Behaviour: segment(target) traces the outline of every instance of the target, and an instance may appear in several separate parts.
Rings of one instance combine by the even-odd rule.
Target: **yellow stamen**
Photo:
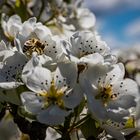
[[[65,93],[61,90],[56,89],[55,84],[54,86],[54,82],[52,82],[51,85],[50,90],[47,92],[43,92],[39,94],[39,95],[44,97],[45,101],[44,106],[42,107],[46,108],[50,105],[53,104],[57,104],[59,107],[64,108],[64,103],[62,98],[64,94]]]
[[[99,87],[99,92],[97,96],[94,98],[99,99],[101,99],[105,107],[106,105],[107,107],[107,103],[111,100],[113,100],[117,97],[113,96],[112,86],[110,85],[108,85],[104,87],[100,86]]]

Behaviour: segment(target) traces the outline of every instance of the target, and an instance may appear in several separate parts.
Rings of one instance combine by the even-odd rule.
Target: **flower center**
[[[53,105],[57,105],[61,108],[64,108],[64,102],[62,98],[64,94],[65,93],[61,90],[58,90],[55,86],[53,81],[50,88],[51,89],[47,92],[45,92],[38,94],[43,97],[44,97],[44,103],[43,108],[47,108],[49,106],[53,104]]]
[[[111,100],[115,100],[116,98],[116,94],[113,94],[112,87],[111,85],[106,85],[108,86],[102,87],[100,85],[98,93],[98,95],[94,98],[102,100],[103,103],[106,107],[107,105],[107,103]]]
[[[39,41],[41,40],[34,38],[27,40],[24,44],[23,51],[26,55],[31,57],[31,56],[33,52],[37,52],[38,56],[39,55],[43,54],[45,46],[45,44]]]

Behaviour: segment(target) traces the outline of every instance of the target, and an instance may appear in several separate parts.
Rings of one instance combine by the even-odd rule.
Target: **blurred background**
[[[121,48],[134,46],[138,46],[138,44],[140,48],[140,0],[85,0],[84,3],[84,5],[88,7],[94,13],[96,17],[96,27],[99,33],[102,37],[107,43],[111,48]]]

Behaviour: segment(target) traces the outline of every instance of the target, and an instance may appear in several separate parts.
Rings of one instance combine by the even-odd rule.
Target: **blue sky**
[[[86,2],[86,6],[87,6],[92,10],[96,17],[97,22],[96,23],[97,29],[99,33],[102,37],[109,45],[109,46],[113,48],[116,47],[128,47],[140,44],[140,0],[139,1],[137,0],[85,0]]]

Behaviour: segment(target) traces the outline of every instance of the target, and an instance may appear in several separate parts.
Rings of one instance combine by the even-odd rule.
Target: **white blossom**
[[[22,26],[21,18],[17,15],[15,15],[11,16],[7,21],[6,18],[6,17],[3,13],[2,18],[1,22],[2,26],[2,27],[6,36],[10,39],[8,40],[12,40],[10,41],[14,40],[14,39],[19,31],[21,30]]]
[[[93,33],[89,31],[81,31],[83,32],[78,32],[73,35],[70,39],[70,43],[69,41],[63,41],[63,46],[64,52],[68,58],[69,59],[72,61],[78,62],[82,59],[85,59],[83,58],[90,56],[88,55],[92,55],[94,58],[94,55],[101,55],[103,57],[108,59],[107,61],[110,61],[112,60],[112,57],[110,57],[111,60],[109,60],[108,55],[109,56],[111,56],[110,53],[110,49],[104,41],[102,41],[98,35],[95,34],[97,33]],[[93,61],[94,63],[94,60]]]
[[[139,96],[138,93],[138,87],[135,81],[132,80],[127,78],[125,79],[123,79],[124,75],[124,68],[123,64],[120,63],[113,66],[115,67],[109,72],[105,74],[107,75],[101,76],[98,74],[100,71],[93,72],[93,77],[95,76],[96,78],[92,80],[88,80],[85,75],[85,77],[83,77],[84,81],[80,80],[87,96],[88,104],[89,109],[94,117],[100,120],[100,119],[103,120],[111,119],[118,122],[126,119],[125,118],[125,117],[130,115],[129,109],[133,107],[136,107]],[[88,73],[91,75],[90,73],[91,72],[87,72],[87,77],[89,77],[91,76],[88,76]]]
[[[80,87],[76,82],[77,72],[76,74],[76,69],[74,64],[66,63],[59,63],[57,68],[55,72],[53,73],[47,69],[39,66],[36,66],[33,70],[32,68],[32,72],[24,71],[23,75],[22,76],[23,80],[28,88],[34,92],[25,92],[21,94],[21,97],[23,104],[27,110],[36,115],[39,122],[46,123],[46,124],[55,125],[60,124],[64,122],[66,116],[71,112],[74,107],[78,105],[83,97],[82,91]]]

